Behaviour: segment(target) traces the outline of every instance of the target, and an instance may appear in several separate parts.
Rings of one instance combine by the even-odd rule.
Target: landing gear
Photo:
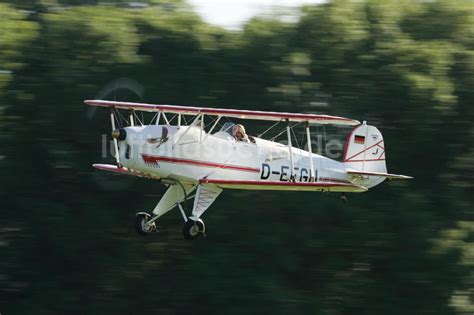
[[[154,221],[150,222],[151,218],[152,218],[151,215],[145,212],[140,212],[136,214],[135,221],[135,228],[138,234],[143,235],[148,235],[154,233],[158,232],[157,231],[156,225]]]
[[[185,223],[183,227],[183,235],[185,239],[192,240],[196,238],[201,234],[205,235],[205,227],[204,223],[201,219],[197,219],[196,221],[190,218]]]
[[[141,235],[145,235],[152,234],[157,232],[156,222],[166,213],[176,207],[179,209],[185,223],[183,229],[183,235],[185,239],[193,240],[197,238],[201,235],[206,235],[205,224],[200,218],[207,209],[221,192],[221,188],[211,186],[203,188],[203,185],[183,184],[174,179],[173,183],[168,183],[170,186],[155,208],[150,213],[142,212],[137,213],[135,219],[135,230]],[[194,205],[192,210],[192,214],[189,218],[184,207],[187,200],[194,198]],[[195,196],[189,196],[189,194],[198,187]]]
[[[343,203],[347,203],[348,202],[348,198],[346,197],[344,193],[342,193],[340,199],[341,197],[341,200]]]

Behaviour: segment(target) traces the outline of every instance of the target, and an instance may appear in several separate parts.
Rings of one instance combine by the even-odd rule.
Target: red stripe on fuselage
[[[210,162],[201,161],[188,159],[174,158],[170,157],[160,156],[142,155],[143,160],[147,163],[152,163],[163,162],[168,163],[185,164],[204,167],[220,168],[225,169],[258,173],[260,172],[260,168],[255,168],[243,166],[233,165],[222,164]]]

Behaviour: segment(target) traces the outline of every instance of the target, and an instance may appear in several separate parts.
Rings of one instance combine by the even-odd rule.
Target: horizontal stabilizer
[[[93,164],[93,167],[97,169],[126,175],[131,175],[141,177],[156,179],[161,179],[157,176],[137,171],[123,167],[119,167],[115,165],[103,164]]]
[[[385,177],[391,180],[392,179],[410,179],[414,178],[410,176],[393,174],[379,172],[361,171],[354,170],[350,170],[346,172],[349,173],[347,174],[358,176],[374,176]]]
[[[199,184],[207,185],[205,184],[214,185],[221,188],[249,190],[273,190],[296,191],[315,191],[338,192],[363,192],[367,191],[367,188],[349,183],[324,181],[325,182],[294,182],[274,181],[252,180],[232,180],[210,179],[201,179]]]

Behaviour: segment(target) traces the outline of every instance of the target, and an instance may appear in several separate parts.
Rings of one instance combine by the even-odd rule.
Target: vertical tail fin
[[[367,125],[364,121],[364,123],[356,127],[352,130],[347,138],[343,161],[347,167],[356,170],[362,171],[386,173],[387,171],[385,160],[385,147],[382,135],[376,127]]]

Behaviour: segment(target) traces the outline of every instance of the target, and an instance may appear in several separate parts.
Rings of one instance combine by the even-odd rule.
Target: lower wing
[[[156,179],[160,179],[160,177],[156,176],[150,174],[137,171],[123,167],[119,167],[115,165],[105,164],[93,164],[93,167],[97,169],[112,172],[121,174],[130,175],[141,177]]]
[[[201,179],[199,184],[206,185],[214,185],[220,188],[248,190],[269,190],[292,191],[315,191],[338,192],[366,192],[368,189],[362,186],[356,185],[350,183],[340,182],[293,182],[273,181],[251,180],[234,180],[212,179]]]

